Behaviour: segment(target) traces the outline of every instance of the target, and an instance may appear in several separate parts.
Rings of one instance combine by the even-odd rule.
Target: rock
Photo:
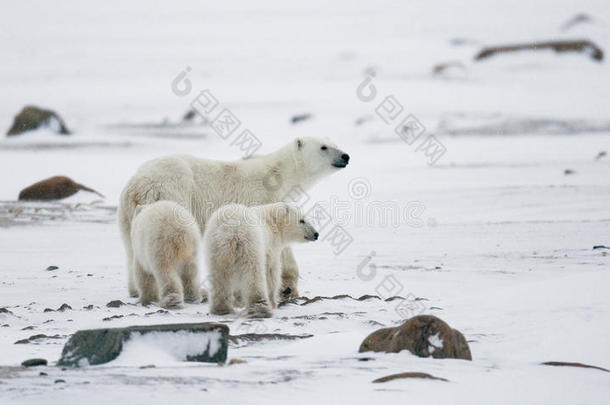
[[[70,132],[61,118],[55,111],[43,109],[35,106],[25,106],[15,117],[12,126],[7,133],[7,136],[12,136],[19,135],[25,132],[35,130],[42,127],[48,127],[59,134],[66,135],[70,134]]]
[[[596,157],[595,160],[598,160],[606,156],[607,156],[607,152],[605,151],[600,151]]]
[[[63,312],[67,310],[72,310],[72,307],[66,303],[63,303],[56,311]]]
[[[434,379],[432,380],[447,381],[449,380],[442,378],[433,376],[429,374],[421,372],[405,372],[403,373],[393,374],[373,380],[373,383],[382,383],[390,381],[397,379],[411,378]]]
[[[296,124],[300,122],[308,120],[312,118],[312,115],[307,113],[302,114],[295,115],[291,118],[291,122],[292,124]]]
[[[433,75],[438,76],[450,73],[453,71],[462,73],[466,71],[464,64],[458,61],[452,61],[448,62],[440,63],[434,66],[432,71]]]
[[[475,57],[476,62],[488,58],[495,55],[525,50],[544,50],[551,49],[558,53],[571,52],[576,52],[587,53],[590,58],[599,62],[603,60],[604,56],[602,49],[594,43],[588,40],[560,40],[556,41],[552,41],[536,42],[521,44],[489,47],[482,49]]]
[[[13,313],[11,311],[4,307],[0,307],[0,314],[4,313],[5,314],[13,315]]]
[[[602,249],[610,249],[610,247],[603,245],[595,245],[594,247],[593,245],[593,250]],[[2,312],[1,310],[0,308],[0,312]]]
[[[472,360],[471,353],[467,341],[459,331],[451,328],[447,323],[432,315],[419,315],[409,319],[397,327],[380,329],[370,334],[361,344],[358,352],[391,352],[396,353],[406,349],[419,357],[450,358]]]
[[[240,341],[249,342],[256,342],[268,340],[293,340],[310,338],[314,336],[310,334],[302,335],[293,335],[273,333],[268,334],[266,333],[247,333],[243,334],[237,335],[232,335],[228,337],[229,341],[232,343],[239,343]]]
[[[67,382],[63,379],[57,379],[53,382],[56,384],[62,383],[66,383]]]
[[[593,19],[588,15],[583,13],[579,13],[574,16],[570,19],[565,22],[561,27],[562,30],[568,30],[577,25],[594,22],[593,21]]]
[[[59,267],[57,266],[50,265],[52,266],[48,266],[46,269],[46,271],[53,271],[59,269]]]
[[[42,339],[60,339],[63,337],[62,336],[55,334],[57,335],[50,336],[43,334],[36,334],[38,335],[33,335],[28,338],[19,340],[14,343],[15,344],[26,344]]]
[[[65,176],[55,176],[42,180],[27,187],[20,192],[18,199],[21,201],[45,201],[62,199],[73,195],[82,190],[94,193],[103,198],[105,198],[102,194],[90,188],[75,182],[71,179]]]
[[[194,334],[201,335],[201,339],[209,339],[206,348],[203,352],[190,354],[186,356],[186,361],[209,362],[224,362],[227,357],[229,328],[225,324],[213,323],[191,323],[189,324],[175,324],[136,326],[121,328],[96,329],[77,331],[64,346],[58,366],[81,367],[81,366],[103,364],[113,360],[121,353],[124,343],[129,340],[135,335],[142,335],[150,333],[166,334],[169,340],[175,332],[188,332]]]
[[[228,363],[228,365],[245,364],[247,363],[247,361],[242,359],[234,358],[232,358]]]
[[[551,361],[547,362],[540,363],[543,365],[554,366],[566,366],[573,367],[588,368],[595,369],[607,372],[610,372],[610,370],[600,367],[581,363],[573,362]]]
[[[24,367],[47,366],[47,361],[46,359],[38,358],[32,358],[34,359],[29,359],[22,362],[21,365]]]
[[[106,305],[106,307],[111,308],[117,308],[122,306],[126,304],[120,300],[115,300],[108,302]]]
[[[572,169],[565,169],[564,171],[564,175],[571,175],[575,173],[576,172]]]

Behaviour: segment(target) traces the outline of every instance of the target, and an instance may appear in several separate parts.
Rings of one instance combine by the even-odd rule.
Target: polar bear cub
[[[161,201],[150,204],[135,207],[131,237],[133,252],[133,264],[135,272],[135,279],[142,304],[147,305],[152,301],[158,301],[162,308],[178,308],[182,306],[185,300],[189,302],[200,302],[198,260],[199,246],[201,242],[201,234],[196,221],[188,211],[178,204],[170,201]]]
[[[213,213],[207,224],[203,239],[211,282],[210,302],[212,314],[225,314],[233,312],[233,300],[236,295],[244,301],[248,317],[271,317],[271,307],[276,309],[281,285],[281,254],[284,247],[291,243],[314,241],[318,238],[318,232],[306,221],[298,208],[281,202],[277,203],[249,207],[239,204],[224,205]]]

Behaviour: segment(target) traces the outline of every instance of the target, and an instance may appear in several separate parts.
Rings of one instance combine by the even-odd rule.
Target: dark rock
[[[403,350],[408,350],[419,357],[450,358],[472,360],[471,353],[467,342],[463,335],[457,330],[453,329],[446,323],[437,317],[429,315],[420,315],[409,319],[398,327],[380,329],[370,334],[361,344],[358,352],[399,352]]]
[[[296,124],[300,122],[308,120],[312,118],[312,115],[307,113],[303,114],[294,115],[291,119],[291,123],[293,124]]]
[[[603,245],[595,245],[593,248],[593,250],[602,249],[610,249],[610,247]]]
[[[565,169],[564,171],[564,175],[571,175],[575,173],[575,171],[571,169]]]
[[[467,70],[463,63],[456,61],[450,61],[452,62],[447,62],[436,64],[433,68],[433,74],[436,76],[442,75],[446,73],[451,69],[458,69],[462,71],[463,71]]]
[[[64,347],[58,366],[79,367],[85,365],[93,365],[106,363],[115,359],[121,352],[123,348],[123,343],[131,339],[133,334],[146,334],[151,332],[172,334],[181,331],[199,334],[208,334],[214,332],[218,335],[218,350],[214,353],[210,353],[210,342],[203,353],[198,353],[187,356],[186,361],[211,362],[224,362],[227,357],[228,339],[229,329],[226,325],[217,323],[193,323],[189,324],[179,324],[134,326],[123,328],[95,329],[78,331],[71,337]]]
[[[59,269],[59,267],[55,266],[48,266],[46,269],[46,271],[53,271]]]
[[[8,314],[13,315],[13,313],[11,311],[4,307],[0,307],[0,314],[5,313],[3,314]]]
[[[376,299],[381,300],[381,297],[375,295],[371,295],[367,294],[362,296],[357,299],[359,301],[364,301],[370,299]]]
[[[61,383],[65,383],[67,382],[63,379],[57,379],[53,382],[56,384]]]
[[[32,358],[34,359],[29,359],[22,362],[21,365],[24,367],[47,366],[47,361],[46,359],[38,358]]]
[[[35,329],[35,326],[31,325],[26,327],[25,327],[20,330],[31,330]]]
[[[41,372],[40,371],[39,376],[47,376],[49,375],[45,372]]]
[[[596,157],[595,160],[598,160],[606,156],[607,156],[607,152],[605,151],[600,151]]]
[[[104,321],[110,321],[114,319],[119,319],[125,316],[123,315],[114,315],[110,317],[106,317],[101,320]]]
[[[72,307],[66,303],[63,303],[56,311],[63,312],[67,310],[72,310]]]
[[[117,308],[122,306],[126,304],[120,300],[115,300],[108,302],[106,305],[106,307],[111,308]]]
[[[43,334],[36,334],[38,335],[33,335],[28,338],[19,340],[14,343],[15,344],[27,344],[37,340],[44,339],[60,339],[63,337],[62,336],[55,334],[57,335],[50,336]]]
[[[595,369],[607,372],[610,372],[610,370],[600,367],[581,363],[575,362],[550,361],[549,362],[545,362],[541,363],[542,365],[555,366],[564,366],[573,367],[588,368]]]
[[[43,201],[63,199],[73,195],[82,190],[94,193],[103,198],[105,198],[102,194],[90,188],[75,182],[71,179],[65,176],[53,176],[33,184],[22,190],[19,195],[18,199],[22,201]]]
[[[245,333],[247,334],[233,335],[229,336],[228,338],[231,343],[239,343],[240,341],[251,342],[256,342],[268,340],[291,340],[304,339],[314,337],[310,334],[302,335],[294,335],[271,333],[273,334],[257,333]]]
[[[91,310],[95,307],[91,304],[90,304],[86,306],[83,306],[83,309],[87,310]]]
[[[45,308],[43,312],[54,312],[56,311],[50,308]]]
[[[476,61],[488,58],[495,55],[525,50],[544,50],[551,49],[558,53],[571,52],[578,52],[587,53],[594,61],[602,61],[604,57],[602,49],[594,43],[588,40],[560,40],[556,41],[551,41],[535,42],[522,44],[489,47],[482,49],[475,57]]]
[[[574,16],[565,22],[561,27],[562,30],[568,30],[577,25],[594,22],[593,21],[593,19],[588,15],[583,13],[579,13]]]
[[[429,374],[420,372],[406,372],[402,373],[394,374],[379,378],[373,381],[373,383],[382,383],[398,379],[412,378],[429,379],[443,381],[447,382],[449,380],[442,378],[433,376]]]
[[[49,127],[58,133],[64,135],[70,134],[70,132],[61,118],[55,111],[43,109],[33,106],[27,106],[22,109],[20,113],[15,116],[12,126],[7,133],[7,136],[13,136],[21,134],[28,131],[35,130],[41,127]]]

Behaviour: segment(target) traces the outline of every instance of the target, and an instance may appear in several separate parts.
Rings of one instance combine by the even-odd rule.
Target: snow
[[[574,361],[610,368],[609,250],[591,247],[610,244],[610,157],[594,158],[610,148],[607,60],[599,64],[580,54],[518,53],[473,62],[481,46],[563,38],[587,38],[610,51],[609,5],[604,1],[546,1],[526,2],[469,0],[457,2],[319,2],[207,3],[191,1],[152,5],[147,2],[6,2],[0,15],[1,81],[0,122],[6,129],[24,105],[36,104],[57,111],[74,135],[58,136],[46,129],[0,141],[0,305],[13,313],[0,313],[0,396],[2,404],[57,403],[164,403],[176,397],[187,402],[293,403],[376,402],[534,404],[607,404],[608,374],[599,370],[541,366],[544,361]],[[238,159],[243,153],[207,126],[179,124],[194,97],[206,88],[263,142],[258,154],[270,151],[298,136],[327,136],[351,155],[350,165],[309,191],[306,210],[318,202],[332,213],[333,225],[342,224],[354,240],[337,256],[329,240],[294,247],[301,271],[300,294],[308,296],[402,295],[407,300],[324,300],[304,306],[288,305],[277,310],[271,319],[256,321],[210,315],[207,303],[165,313],[155,306],[144,308],[127,296],[124,252],[116,221],[116,205],[123,185],[142,162],[164,154],[187,153],[218,159]],[[117,361],[76,371],[53,367],[69,335],[79,329],[204,321],[226,322],[233,333],[313,334],[307,339],[230,344],[228,356],[248,363],[225,366],[176,361],[185,346],[139,340]],[[395,326],[420,313],[436,315],[466,335],[474,361],[421,358],[408,354],[357,353],[361,341],[376,329]],[[446,153],[432,166],[416,142],[407,145],[375,112],[380,101],[391,95],[412,115],[446,147]],[[58,203],[16,203],[20,189],[52,175],[65,175],[107,196],[79,193]],[[406,371],[425,372],[451,381],[401,380],[372,385],[375,378]],[[186,97],[174,94],[170,83],[189,65],[192,90]],[[378,98],[371,102],[360,101],[355,90],[371,71]],[[432,73],[435,64],[460,61],[465,69],[437,76]],[[52,366],[29,369],[14,368],[33,356],[47,358]],[[563,31],[563,23],[583,11],[594,20]],[[409,220],[380,213],[384,207],[400,210]],[[313,118],[292,126],[291,116],[311,113]],[[50,336],[24,345],[13,342],[39,334]],[[106,303],[119,298],[128,305],[107,309]],[[65,303],[73,310],[49,312]]]
[[[151,364],[166,366],[186,361],[187,356],[203,354],[207,349],[209,356],[214,356],[220,347],[221,343],[221,334],[217,331],[212,331],[204,333],[196,333],[184,331],[178,331],[176,332],[151,332],[143,334],[136,332],[132,333],[129,339],[123,344],[123,348],[119,357],[112,362],[112,365],[129,366],[141,366]]]

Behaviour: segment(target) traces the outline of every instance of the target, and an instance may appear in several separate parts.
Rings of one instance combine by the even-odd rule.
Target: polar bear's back
[[[263,225],[259,216],[256,211],[241,204],[228,204],[221,207],[212,214],[208,221],[203,238],[207,258],[211,266],[228,269],[236,267],[248,267],[257,266],[258,262],[262,263],[265,256],[266,229]]]
[[[136,215],[133,221],[132,231],[131,235],[135,256],[144,267],[159,266],[168,266],[185,262],[197,255],[201,236],[196,221],[188,211],[177,203],[169,201],[160,201],[143,207]]]

